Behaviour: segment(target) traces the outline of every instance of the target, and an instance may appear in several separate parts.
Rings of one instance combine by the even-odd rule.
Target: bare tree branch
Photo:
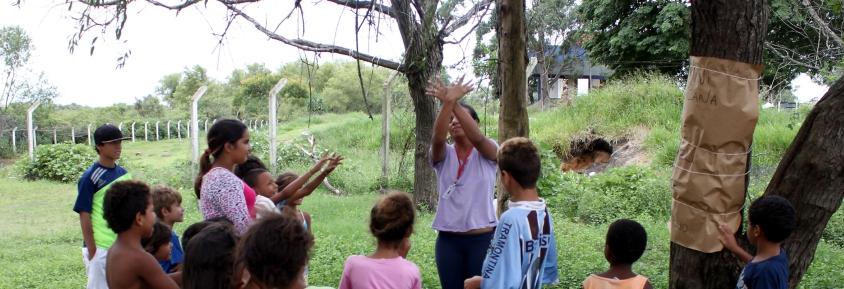
[[[374,0],[372,1],[365,1],[343,0],[328,0],[328,1],[336,4],[348,7],[354,9],[369,9],[370,7],[374,10],[392,17],[396,17],[395,12],[391,7],[381,4],[376,4]]]
[[[489,10],[490,5],[485,8],[480,16],[478,20],[468,32],[458,40],[456,41],[446,41],[443,43],[454,44],[458,44],[463,42],[469,35],[474,33],[477,27],[483,22],[483,18],[485,17]],[[445,34],[448,35],[450,34]]]
[[[807,68],[813,70],[820,70],[820,68],[818,67],[802,61],[797,60],[787,55],[771,44],[772,43],[767,42],[765,44],[765,48],[772,52],[781,58],[787,60],[794,65],[795,65]]]
[[[824,34],[835,42],[840,47],[844,47],[844,40],[834,32],[824,20],[819,16],[817,12],[812,6],[809,0],[802,0],[801,4],[805,7],[812,18],[818,25],[820,29]]]
[[[493,0],[482,0],[477,3],[471,8],[462,16],[458,17],[456,20],[446,27],[443,31],[443,35],[449,35],[458,29],[464,26],[468,23],[471,18],[478,14],[483,10],[485,10],[489,8],[493,2]],[[484,15],[486,14],[484,11]]]
[[[344,55],[390,69],[405,73],[406,69],[404,65],[397,62],[373,56],[351,49],[334,45],[323,44],[301,39],[289,39],[273,32],[266,28],[255,19],[245,13],[233,5],[226,3],[226,7],[244,19],[250,22],[261,32],[273,39],[294,47],[304,50],[314,52],[324,52]]]

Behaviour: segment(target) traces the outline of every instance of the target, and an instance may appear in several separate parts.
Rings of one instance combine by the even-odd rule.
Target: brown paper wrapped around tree
[[[741,221],[741,210],[745,200],[746,180],[750,147],[759,113],[759,77],[763,66],[709,57],[691,57],[691,67],[684,99],[681,134],[681,141],[672,176],[671,240],[681,246],[707,253],[720,251],[724,248],[718,239],[718,224],[723,223],[737,230]]]

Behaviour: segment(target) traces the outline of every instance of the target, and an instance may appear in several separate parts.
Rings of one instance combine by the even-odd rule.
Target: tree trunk
[[[839,208],[844,197],[844,153],[839,146],[844,140],[844,117],[840,116],[844,108],[844,78],[840,78],[815,106],[807,117],[791,145],[786,152],[766,190],[765,195],[779,195],[789,200],[795,207],[797,214],[796,228],[784,245],[789,257],[789,288],[796,288],[812,261],[822,234],[830,218]]]
[[[527,112],[525,68],[527,64],[526,43],[525,0],[497,0],[497,7],[498,18],[497,33],[499,42],[498,57],[498,71],[501,93],[500,98],[499,131],[499,143],[510,138],[520,136],[529,137],[529,122]],[[506,201],[509,197],[499,187],[498,200],[499,214],[504,212]]]
[[[691,56],[715,57],[753,64],[761,64],[765,36],[767,29],[767,0],[745,0],[741,1],[721,0],[713,1],[693,1],[691,8],[691,23],[692,35],[690,51]],[[734,288],[742,266],[730,252],[725,250],[717,253],[705,253],[683,247],[672,242],[670,252],[670,262],[669,287],[677,289],[720,288]]]

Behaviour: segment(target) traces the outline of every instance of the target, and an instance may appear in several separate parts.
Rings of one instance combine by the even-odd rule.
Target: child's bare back
[[[109,249],[106,262],[106,278],[109,288],[132,289],[150,288],[161,289],[179,289],[178,285],[168,276],[164,272],[155,258],[144,250],[141,245],[141,239],[152,235],[153,226],[156,222],[149,188],[146,184],[136,181],[122,181],[114,184],[106,193],[104,204],[104,214],[109,226],[117,235],[117,239]]]
[[[106,266],[106,275],[110,288],[142,289],[149,288],[178,288],[178,285],[167,275],[163,271],[152,255],[143,250],[139,243],[136,245],[125,244],[118,241],[110,248]]]

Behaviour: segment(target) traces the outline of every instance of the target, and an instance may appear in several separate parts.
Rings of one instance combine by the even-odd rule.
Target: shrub
[[[668,220],[671,196],[667,180],[669,176],[648,167],[628,166],[629,167],[614,168],[592,177],[571,173],[562,173],[555,171],[546,175],[540,183],[540,189],[558,213],[562,212],[565,216],[589,224],[600,224],[607,223],[620,218],[635,218],[641,216],[647,216],[657,220]]]
[[[61,144],[47,145],[38,146],[35,152],[35,158],[32,162],[27,157],[17,163],[18,171],[24,178],[31,180],[41,179],[58,181],[68,183],[77,181],[83,172],[91,165],[92,161],[96,159],[96,154],[90,146],[65,143]]]

